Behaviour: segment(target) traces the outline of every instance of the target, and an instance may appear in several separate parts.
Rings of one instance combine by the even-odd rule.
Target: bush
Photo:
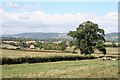
[[[79,54],[77,52],[73,51],[72,53],[75,54]]]
[[[67,48],[67,44],[64,42],[62,42],[58,44],[59,49],[58,47],[58,49],[62,51],[65,51]]]
[[[66,55],[62,56],[57,56],[43,57],[27,57],[13,58],[2,58],[2,65],[5,64],[15,64],[28,63],[33,63],[46,62],[53,62],[57,61],[70,60],[77,60],[90,59],[94,59],[95,57],[90,55],[86,56],[74,55]]]

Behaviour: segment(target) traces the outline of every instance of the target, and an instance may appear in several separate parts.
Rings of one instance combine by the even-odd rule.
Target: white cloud
[[[1,7],[0,9],[0,13],[3,13],[4,11]]]
[[[100,17],[100,25],[104,27],[102,28],[105,28],[105,31],[108,32],[113,32],[118,31],[118,13],[116,12],[109,12],[104,16]]]
[[[32,8],[30,9],[35,8],[41,7],[40,6],[40,4],[30,5],[26,4],[28,5],[24,5],[24,8],[29,8],[27,9]]]
[[[13,4],[12,2],[8,2],[7,4],[6,2],[6,7],[18,8],[19,8],[19,5],[17,4]]]
[[[15,13],[4,13],[3,18],[3,33],[11,33],[28,32],[37,32],[35,31],[40,32],[67,32],[71,30],[75,30],[78,26],[81,23],[85,21],[89,20],[95,23],[98,23],[102,29],[103,27],[107,33],[110,32],[114,32],[118,30],[117,22],[117,20],[118,22],[117,17],[118,19],[117,14],[118,16],[117,12],[109,12],[105,15],[103,16],[99,16],[92,14],[86,13],[88,14],[84,13],[72,14],[67,14],[61,15],[63,14],[58,14],[50,15],[43,12],[39,10],[37,11],[31,12]]]
[[[38,4],[30,5],[26,3],[25,5],[21,5],[16,3],[9,2],[3,5],[4,9],[5,8],[7,7],[15,9],[19,11],[21,11],[32,10],[32,9],[40,7],[40,4]]]

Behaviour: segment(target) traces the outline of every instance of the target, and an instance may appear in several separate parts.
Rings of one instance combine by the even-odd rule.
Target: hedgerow
[[[43,57],[27,57],[13,58],[4,58],[6,57],[2,58],[2,65],[7,64],[16,64],[29,63],[34,63],[47,62],[53,62],[58,61],[62,61],[66,60],[64,61],[69,60],[79,60],[90,59],[94,59],[95,57],[91,55],[86,56],[74,55],[66,55],[62,56],[53,56],[45,57],[47,56]]]

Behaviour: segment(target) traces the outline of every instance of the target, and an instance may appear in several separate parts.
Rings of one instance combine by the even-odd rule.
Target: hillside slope
[[[3,37],[9,37],[22,38],[26,38],[39,39],[71,39],[71,37],[66,34],[68,33],[42,33],[38,32],[40,33],[22,33],[11,35],[3,35]],[[117,32],[115,33],[109,33],[105,35],[105,39],[109,41],[114,41],[112,40],[117,41],[118,39],[118,33]]]

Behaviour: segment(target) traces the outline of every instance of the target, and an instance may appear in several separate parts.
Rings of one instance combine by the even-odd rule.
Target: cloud
[[[40,7],[40,4],[37,4],[33,5],[24,5],[24,8],[36,8]]]
[[[117,18],[118,14],[117,12],[108,12],[106,15],[102,16],[98,16],[94,14],[84,13],[71,14],[67,14],[61,15],[63,14],[58,14],[50,15],[43,12],[39,10],[38,11],[30,12],[15,13],[5,12],[3,16],[3,33],[12,33],[29,32],[66,32],[74,30],[78,27],[79,24],[85,21],[88,21],[89,20],[100,25],[100,28],[104,28],[107,33],[110,32],[116,32],[118,29],[117,22],[118,24],[117,20],[118,22]]]
[[[31,10],[37,8],[41,7],[40,6],[40,4],[29,5],[27,4],[22,7],[21,5],[21,8],[17,9],[20,11],[24,11]]]
[[[13,4],[12,2],[8,2],[7,4],[6,2],[6,7],[18,8],[21,7],[17,4]]]
[[[104,16],[100,17],[99,21],[100,19],[100,25],[104,27],[102,28],[104,28],[106,32],[117,32],[118,30],[118,13],[116,12],[109,12]]]
[[[4,11],[1,7],[0,9],[0,13],[3,13]]]
[[[37,3],[33,5],[30,5],[26,3],[25,5],[21,5],[16,3],[9,2],[4,5],[2,6],[5,8],[10,8],[15,9],[19,11],[21,11],[32,10],[32,9],[40,7],[40,4],[37,4]]]

